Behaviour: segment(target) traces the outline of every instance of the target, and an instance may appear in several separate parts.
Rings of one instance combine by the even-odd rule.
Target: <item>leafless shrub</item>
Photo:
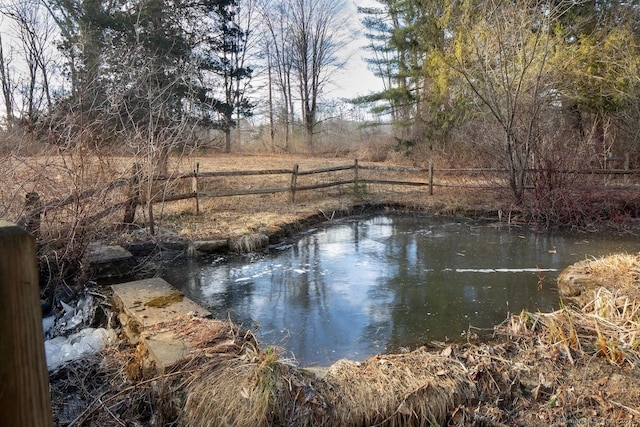
[[[595,230],[604,226],[623,227],[626,219],[637,215],[638,209],[637,197],[629,197],[629,192],[607,186],[620,184],[598,170],[597,158],[589,141],[568,133],[560,133],[538,145],[533,157],[533,170],[530,174],[530,190],[524,200],[524,208],[531,222],[546,228],[565,226],[586,230]]]

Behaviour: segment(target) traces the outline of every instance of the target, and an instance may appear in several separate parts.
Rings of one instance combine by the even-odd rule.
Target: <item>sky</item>
[[[368,69],[364,59],[368,53],[363,49],[369,43],[364,36],[364,29],[361,23],[361,17],[357,12],[357,6],[372,6],[377,3],[373,0],[346,0],[347,5],[348,21],[354,36],[352,40],[343,50],[343,57],[346,61],[344,69],[333,74],[331,84],[324,89],[324,98],[329,101],[333,100],[350,99],[382,90],[382,82]],[[12,42],[10,38],[13,33],[9,27],[10,21],[0,16],[0,30],[3,34],[3,42],[6,54],[10,52]],[[15,66],[19,60],[19,54],[12,54],[13,60],[11,66]],[[0,102],[0,116],[4,116],[4,104]],[[62,82],[55,82],[62,85]],[[0,0],[1,5],[4,0]]]
[[[333,95],[337,98],[352,98],[363,95],[382,90],[382,83],[380,79],[374,76],[372,72],[368,69],[366,64],[363,59],[366,52],[355,52],[348,61],[344,70],[337,74],[335,83],[336,87],[330,91],[330,95]]]
[[[345,49],[345,56],[348,56],[348,60],[343,71],[336,74],[335,83],[335,88],[330,89],[328,95],[337,98],[352,98],[363,95],[382,90],[382,83],[380,79],[372,74],[364,60],[368,54],[363,48],[369,43],[364,36],[364,29],[361,23],[361,17],[357,12],[357,6],[374,6],[377,2],[369,0],[350,0],[348,6],[350,16],[349,21],[353,26],[352,30],[356,32],[356,36],[353,40]]]

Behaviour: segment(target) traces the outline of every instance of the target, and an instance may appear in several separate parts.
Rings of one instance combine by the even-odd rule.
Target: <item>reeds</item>
[[[217,359],[207,363],[189,387],[184,413],[184,425],[199,427],[224,425],[245,426],[285,425],[290,426],[377,425],[394,426],[417,425],[441,425],[456,407],[470,402],[476,395],[476,389],[463,365],[455,360],[431,354],[422,349],[407,354],[376,356],[364,362],[340,361],[331,366],[323,379],[305,375],[302,371],[280,359],[275,348],[269,347],[264,351],[253,350],[238,358]]]
[[[338,361],[327,370],[324,380],[330,387],[331,392],[328,396],[334,408],[335,418],[339,425],[352,425],[419,426],[442,425],[453,409],[460,405],[466,404],[476,397],[476,387],[470,378],[466,368],[458,361],[445,357],[428,353],[424,348],[405,354],[376,356],[361,363],[346,360]]]
[[[640,301],[621,294],[621,290],[610,290],[602,287],[594,291],[592,299],[582,307],[577,309],[566,305],[551,313],[536,313],[524,312],[518,317],[513,317],[509,324],[509,332],[513,335],[523,334],[527,331],[536,332],[551,346],[565,346],[575,351],[601,356],[617,366],[627,363],[634,367],[640,366]]]
[[[202,365],[197,374],[191,381],[187,391],[187,396],[182,418],[182,425],[197,427],[214,426],[244,426],[257,427],[278,425],[301,426],[334,425],[328,420],[325,401],[314,389],[311,378],[305,377],[302,373],[280,358],[278,350],[269,346],[265,351],[250,348],[242,357],[222,358],[214,358]]]

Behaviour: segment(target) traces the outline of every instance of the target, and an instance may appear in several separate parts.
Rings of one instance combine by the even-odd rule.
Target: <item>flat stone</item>
[[[226,239],[222,240],[200,241],[194,241],[192,244],[194,249],[200,252],[207,253],[213,253],[226,251],[228,248],[228,243]]]
[[[151,278],[111,286],[114,293],[114,300],[116,307],[120,312],[118,316],[123,326],[124,331],[132,343],[142,342],[146,348],[150,359],[153,363],[158,374],[163,374],[166,370],[177,362],[185,358],[193,348],[190,344],[176,337],[173,331],[154,332],[151,328],[164,322],[169,322],[193,315],[203,317],[211,316],[210,312],[183,295],[162,278]]]
[[[163,322],[171,321],[187,315],[196,315],[202,317],[207,317],[212,314],[185,296],[179,301],[172,302],[163,307],[153,306],[148,305],[150,301],[165,297],[169,297],[178,291],[162,278],[151,278],[116,285],[112,285],[114,297],[118,299],[125,314],[138,324],[140,331]]]
[[[166,369],[187,357],[190,352],[194,347],[184,341],[176,339],[173,332],[164,332],[148,336],[143,336],[143,341],[148,351],[150,359],[155,365],[159,375],[165,374]]]
[[[98,243],[93,243],[88,246],[87,261],[91,264],[103,264],[121,261],[129,260],[133,258],[133,256],[129,251],[118,245],[105,245]]]
[[[127,250],[136,256],[144,256],[152,254],[157,248],[157,243],[153,241],[146,241],[144,242],[137,242],[129,243],[125,245]]]
[[[100,279],[123,277],[130,275],[135,265],[135,262],[132,254],[121,246],[115,245],[107,245],[99,243],[93,243],[89,245],[86,258],[89,267],[90,274],[93,278]]]
[[[311,367],[305,367],[301,370],[305,371],[311,375],[312,375],[319,379],[324,379],[329,368],[327,367],[313,366],[309,366]]]
[[[165,250],[178,251],[183,251],[187,249],[189,244],[185,241],[173,240],[165,240],[167,241],[162,241],[158,243],[158,244],[161,248]]]

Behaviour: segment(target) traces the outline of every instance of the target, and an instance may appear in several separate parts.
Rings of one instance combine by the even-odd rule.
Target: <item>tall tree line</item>
[[[262,43],[268,78],[270,136],[274,138],[277,123],[281,124],[277,129],[283,129],[283,150],[289,150],[291,137],[298,116],[307,146],[313,149],[323,94],[334,75],[344,64],[344,60],[339,53],[348,43],[351,30],[349,25],[346,0],[280,0],[278,1],[265,1],[262,6],[262,16],[264,28],[264,36]]]
[[[407,146],[424,143],[435,148],[466,144],[492,152],[492,159],[510,170],[510,185],[516,198],[520,199],[527,180],[525,171],[533,165],[555,160],[562,150],[576,156],[589,156],[602,162],[619,146],[638,154],[640,143],[638,130],[640,81],[636,78],[640,61],[640,5],[636,2],[596,0],[569,1],[559,0],[528,0],[517,2],[502,0],[459,0],[453,1],[379,0],[375,6],[359,9],[369,42],[370,66],[385,82],[385,90],[360,98],[357,102],[372,103],[393,123],[398,143]]]
[[[31,77],[30,92],[21,92],[29,107],[21,116],[33,125],[45,123],[48,129],[56,129],[62,139],[80,122],[84,132],[93,125],[92,137],[106,141],[120,138],[123,132],[145,132],[151,138],[161,138],[172,126],[188,124],[193,128],[214,128],[224,131],[227,149],[230,144],[230,133],[238,118],[251,112],[251,105],[245,94],[246,82],[252,77],[252,69],[245,63],[245,54],[248,29],[240,27],[241,6],[239,0],[180,0],[176,1],[152,0],[125,1],[118,0],[5,0],[0,8],[5,19],[13,22],[16,33],[31,38],[22,42],[27,56],[24,61]],[[7,66],[12,57],[3,51],[1,62],[3,89],[7,121],[10,125],[18,110],[10,103],[17,98],[11,88],[13,68]],[[54,56],[50,31],[46,25],[54,25],[57,31],[56,46],[62,59],[57,62],[58,70],[48,69],[48,58]],[[61,69],[66,82],[59,86],[55,104],[47,78]],[[7,47],[6,37],[3,26],[3,48]],[[39,98],[35,93],[37,88],[43,93]],[[41,97],[47,105],[37,102]],[[49,51],[42,48],[46,41]]]
[[[250,116],[264,93],[250,83],[258,76],[264,76],[272,145],[278,137],[284,150],[289,150],[293,133],[300,133],[308,146],[313,148],[326,88],[344,61],[340,51],[350,40],[346,0],[135,0],[3,0],[0,4],[0,13],[14,24],[14,32],[22,37],[23,55],[30,76],[16,92],[16,69],[11,62],[15,52],[0,51],[0,72],[7,126],[14,124],[17,116],[33,128],[47,129],[49,138],[67,140],[80,132],[87,138],[105,142],[122,141],[124,135],[133,133],[155,142],[179,131],[182,135],[214,128],[223,133],[225,151],[231,151],[232,130],[237,129],[243,117]],[[0,36],[0,47],[5,48],[11,44],[6,39],[10,36],[3,26]],[[17,98],[25,103],[25,107],[15,106]],[[54,75],[56,86],[49,83]]]

